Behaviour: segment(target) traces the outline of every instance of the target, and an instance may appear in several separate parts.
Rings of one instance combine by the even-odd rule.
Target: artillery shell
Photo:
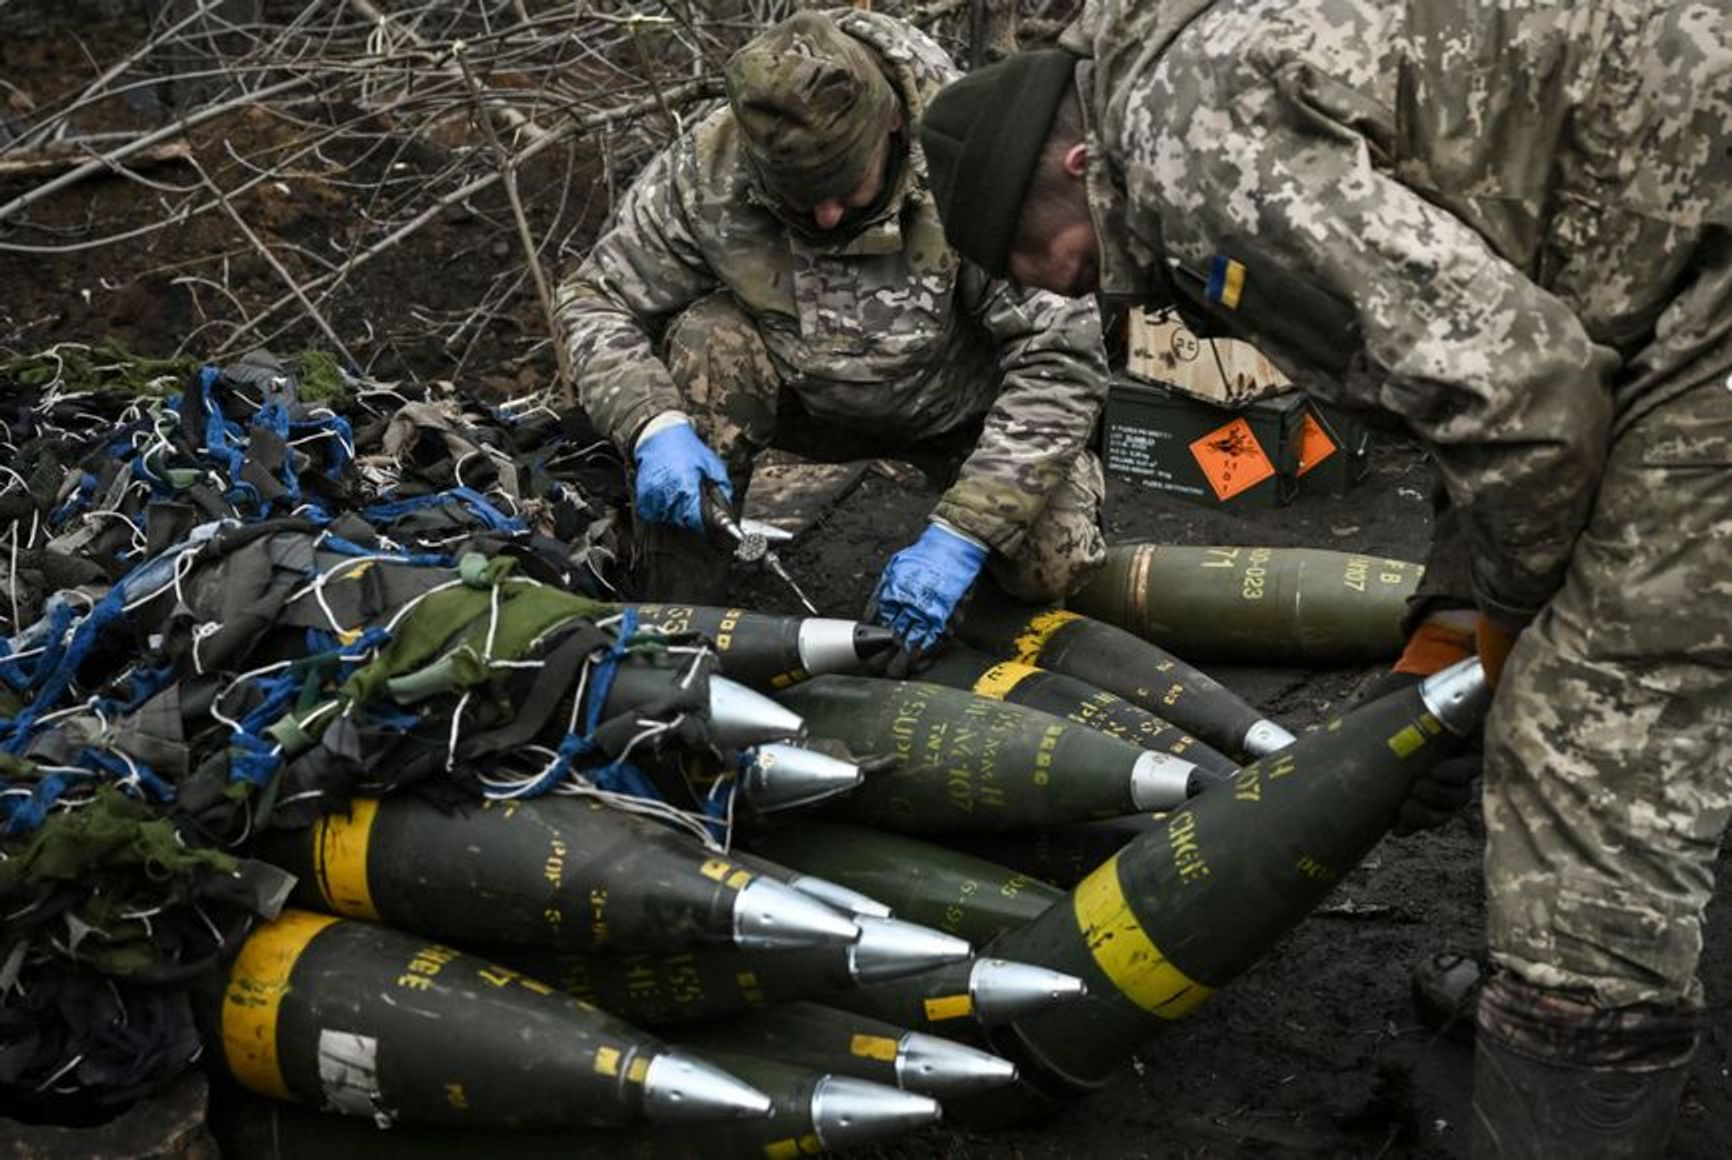
[[[929,842],[847,824],[805,821],[767,832],[752,838],[753,849],[786,866],[816,874],[888,903],[897,916],[979,943],[1035,919],[1063,893],[1024,874]]]
[[[992,1036],[993,1047],[1019,1063],[1025,1080],[1052,1095],[1075,1094],[1095,1086],[1166,1021],[1181,1018],[1262,956],[1285,931],[1309,913],[1377,842],[1394,818],[1413,779],[1446,755],[1482,717],[1490,696],[1477,660],[1468,660],[1412,688],[1361,706],[1285,751],[1247,766],[1232,784],[1174,811],[1159,829],[1129,844],[1038,920],[995,941],[990,952],[1074,973],[1089,983],[1089,997],[1061,1014],[1026,1017]]]
[[[723,675],[761,691],[778,690],[813,676],[829,673],[860,673],[869,661],[895,647],[895,634],[881,626],[831,618],[779,616],[735,608],[661,604],[636,605],[640,627],[672,635],[696,633],[708,639],[716,649]]]
[[[781,694],[783,701],[808,720],[814,735],[843,742],[854,752],[896,756],[895,769],[869,776],[860,788],[826,807],[835,815],[913,834],[956,829],[1011,829],[1112,816],[1175,805],[1207,783],[1195,766],[1181,758],[1153,752],[1035,710],[921,682],[830,676],[803,683]]]
[[[268,833],[257,842],[255,853],[298,876],[294,904],[465,943],[527,943],[633,951],[674,950],[701,944],[765,948],[852,943],[859,931],[847,918],[776,881],[763,878],[664,826],[585,800],[558,797],[490,803],[445,810],[406,794],[382,799],[357,798],[347,814],[329,814],[304,831]]]
[[[561,1128],[652,1119],[679,1121],[765,1115],[769,1098],[714,1067],[672,1051],[628,1024],[517,972],[386,927],[291,910],[253,933],[202,1008],[208,1042],[217,1042],[230,1075],[253,1092],[355,1115],[433,1124]]]
[[[1238,764],[1153,713],[1117,695],[1061,673],[1050,672],[1016,661],[997,661],[976,650],[954,642],[943,649],[918,675],[921,680],[1044,711],[1151,750],[1185,758],[1206,773],[1218,774],[1223,779],[1238,771]]]
[[[1223,754],[1255,756],[1276,750],[1292,742],[1292,735],[1216,681],[1188,663],[1122,629],[1060,609],[1044,609],[998,601],[981,601],[971,606],[958,632],[963,641],[992,655],[1071,676],[1118,695],[1183,729]]]
[[[1407,602],[1417,589],[1424,567],[1415,563],[1314,548],[1210,547],[1139,544],[1110,547],[1103,568],[1067,604],[1072,610],[1121,627],[1150,642],[1200,662],[1347,665],[1395,657],[1404,643],[1402,624]]]
[[[489,953],[530,974],[631,1021],[647,1025],[674,1026],[852,989],[866,982],[896,978],[968,958],[969,944],[946,934],[902,921],[855,915],[862,937],[852,946],[766,952],[715,949],[660,956],[600,957],[536,948],[489,948]]]

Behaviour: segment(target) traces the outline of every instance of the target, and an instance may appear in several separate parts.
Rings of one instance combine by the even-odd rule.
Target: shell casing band
[[[339,920],[335,917],[294,911],[262,929],[242,945],[224,995],[221,1024],[225,1058],[236,1079],[251,1090],[283,1100],[292,1099],[280,1062],[277,1039],[278,1017],[296,963],[314,938]]]
[[[371,895],[368,871],[372,827],[378,813],[378,799],[354,798],[348,814],[332,813],[315,822],[313,840],[316,883],[325,903],[336,913],[346,917],[376,922],[382,920]]]
[[[1117,855],[1079,884],[1072,901],[1078,930],[1097,967],[1119,992],[1143,1009],[1163,1019],[1177,1019],[1187,1015],[1211,995],[1211,988],[1188,977],[1158,949],[1127,901],[1119,872]]]

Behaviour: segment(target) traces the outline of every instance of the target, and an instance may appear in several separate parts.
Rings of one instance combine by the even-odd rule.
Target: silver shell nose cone
[[[674,1051],[665,1051],[652,1058],[644,1077],[644,1105],[646,1117],[657,1123],[685,1123],[767,1117],[773,1111],[773,1101],[769,1096],[711,1064]]]
[[[929,1097],[857,1079],[832,1075],[824,1077],[817,1085],[812,1096],[811,1115],[815,1133],[826,1150],[837,1150],[883,1140],[935,1123],[941,1116],[940,1104]]]
[[[783,744],[769,743],[757,746],[744,768],[741,786],[746,805],[759,814],[810,804],[852,790],[862,783],[864,776],[859,766],[816,751]]]
[[[855,922],[860,926],[861,936],[849,951],[849,971],[854,980],[861,984],[885,981],[967,959],[971,953],[970,944],[966,941],[933,929],[891,918],[872,918],[856,915]]]
[[[1279,724],[1265,718],[1257,721],[1248,729],[1242,743],[1243,750],[1254,758],[1263,756],[1281,750],[1294,743],[1298,738]]]
[[[1420,685],[1420,695],[1428,710],[1448,729],[1459,736],[1468,735],[1483,720],[1492,699],[1492,692],[1479,660],[1475,657],[1458,662],[1426,678]]]
[[[809,895],[777,881],[760,876],[747,883],[736,896],[734,910],[734,943],[739,948],[749,950],[773,950],[852,944],[860,937],[859,928],[851,918]]]
[[[1193,763],[1167,753],[1148,751],[1138,756],[1131,773],[1131,797],[1136,809],[1153,811],[1170,809],[1182,804],[1186,800],[1189,787],[1197,773],[1197,768]]]
[[[896,1065],[898,1085],[904,1089],[940,1097],[963,1095],[998,1087],[1014,1081],[1017,1075],[1017,1066],[1008,1060],[970,1046],[920,1032],[909,1032],[901,1038]]]
[[[891,908],[867,895],[824,878],[807,874],[800,874],[787,883],[795,889],[848,914],[882,918],[892,917]]]
[[[857,641],[862,626],[853,621],[831,618],[813,618],[802,620],[798,634],[798,649],[801,666],[810,676],[857,673],[863,669],[863,659]]]
[[[795,713],[760,693],[727,678],[712,675],[710,679],[709,719],[715,744],[723,748],[739,748],[763,742],[798,736],[804,732],[804,720]]]
[[[980,959],[970,974],[969,989],[977,1021],[986,1026],[996,1026],[1023,1018],[1087,995],[1087,985],[1081,978],[1036,965],[999,959]]]

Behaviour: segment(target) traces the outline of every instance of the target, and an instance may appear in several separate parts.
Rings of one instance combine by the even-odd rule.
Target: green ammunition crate
[[[1344,495],[1365,476],[1369,468],[1369,451],[1371,444],[1371,429],[1358,414],[1310,399],[1307,406],[1309,420],[1302,433],[1298,481],[1300,494]]]
[[[1241,409],[1219,407],[1157,385],[1120,377],[1110,384],[1102,440],[1102,457],[1106,470],[1116,477],[1212,507],[1271,508],[1287,504],[1299,491],[1300,450],[1308,404],[1303,394],[1292,392],[1261,400]]]

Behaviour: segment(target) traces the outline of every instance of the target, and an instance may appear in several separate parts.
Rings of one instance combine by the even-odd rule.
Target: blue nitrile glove
[[[639,516],[645,523],[678,526],[701,536],[705,531],[701,510],[701,490],[706,479],[715,483],[727,501],[732,502],[731,483],[724,463],[685,420],[676,420],[640,439],[635,448],[636,473],[635,506]]]
[[[929,525],[918,540],[893,556],[885,567],[872,600],[873,619],[895,631],[906,653],[926,653],[943,639],[956,608],[977,577],[989,554],[985,546],[936,522]]]

